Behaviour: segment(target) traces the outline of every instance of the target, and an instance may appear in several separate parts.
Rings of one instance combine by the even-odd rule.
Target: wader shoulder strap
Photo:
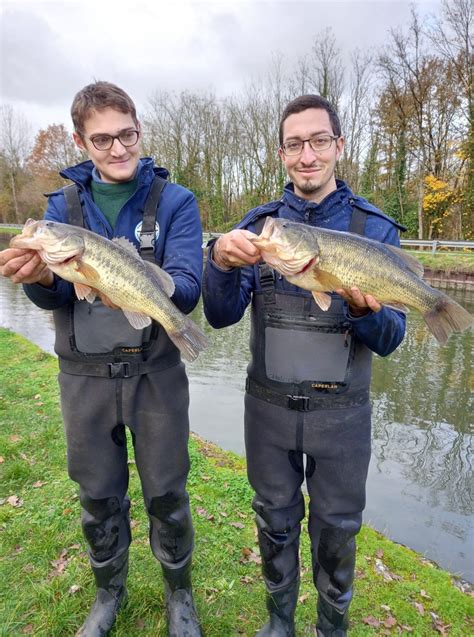
[[[166,180],[156,175],[150,189],[145,205],[142,225],[139,237],[140,245],[140,254],[143,259],[149,261],[154,262],[155,231],[156,219],[162,191],[166,184]]]
[[[365,235],[365,229],[367,218],[367,212],[358,207],[354,204],[352,199],[352,212],[351,219],[349,227],[349,232],[357,234],[363,236]]]
[[[84,227],[84,218],[78,190],[76,183],[63,187],[63,193],[66,201],[68,218],[68,223],[75,226]]]
[[[274,271],[267,263],[260,263],[258,266],[258,274],[263,294],[264,302],[265,306],[271,305],[275,305],[276,301],[275,294],[275,285],[274,287],[275,275]],[[255,222],[255,232],[260,233],[266,220],[266,216],[262,216]]]

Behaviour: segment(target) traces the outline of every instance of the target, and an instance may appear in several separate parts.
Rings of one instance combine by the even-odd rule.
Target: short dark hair
[[[131,115],[136,125],[138,125],[138,121],[136,112],[136,108],[133,101],[125,91],[114,84],[104,81],[97,81],[86,86],[75,95],[71,108],[71,115],[75,131],[82,136],[84,133],[84,123],[94,110],[102,110],[106,108],[111,108],[123,113]]]
[[[320,95],[310,94],[306,95],[303,95],[295,99],[288,103],[283,112],[280,120],[279,131],[279,140],[280,146],[283,142],[283,129],[285,120],[292,114],[296,114],[311,108],[322,109],[328,113],[333,131],[333,134],[339,137],[341,134],[341,127],[339,117],[335,109],[330,102]]]

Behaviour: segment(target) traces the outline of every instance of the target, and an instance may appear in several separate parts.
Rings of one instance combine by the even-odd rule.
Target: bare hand
[[[349,305],[350,315],[357,317],[367,315],[370,311],[377,313],[382,309],[382,305],[371,295],[363,295],[357,286],[349,289],[338,289],[334,291],[341,296]]]
[[[33,250],[13,248],[8,248],[0,252],[0,275],[11,279],[14,284],[26,283],[24,284],[40,283],[47,287],[52,287],[54,280],[54,276],[47,266],[41,259],[37,251]]]
[[[212,250],[212,257],[215,264],[222,269],[229,270],[235,267],[240,267],[257,263],[260,259],[260,252],[253,243],[248,240],[249,236],[253,237],[256,235],[246,230],[234,230],[221,236],[215,243]]]

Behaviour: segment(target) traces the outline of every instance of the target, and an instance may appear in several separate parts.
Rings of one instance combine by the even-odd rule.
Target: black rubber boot
[[[319,594],[317,606],[318,615],[316,627],[317,637],[346,637],[349,624],[349,615],[348,610],[341,611],[331,604],[320,595]]]
[[[161,565],[163,573],[165,588],[165,598],[167,611],[168,625],[168,633],[169,637],[202,637],[202,634],[193,600],[191,580],[191,559],[184,566],[174,569]]]
[[[294,637],[295,633],[294,616],[298,598],[299,586],[299,580],[285,588],[269,594],[267,591],[266,604],[269,614],[269,620],[260,630],[257,634],[257,637]]]
[[[76,634],[76,637],[106,637],[113,626],[117,614],[127,597],[127,593],[125,584],[128,571],[128,550],[121,555],[102,563],[91,559],[91,563],[96,582],[97,590],[95,601],[85,622]]]

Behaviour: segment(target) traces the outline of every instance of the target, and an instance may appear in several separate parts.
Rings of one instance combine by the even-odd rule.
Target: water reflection
[[[418,314],[414,312],[410,314],[408,333],[402,346],[388,358],[375,357],[372,390],[373,414],[373,455],[369,475],[366,521],[392,538],[424,554],[447,569],[474,581],[472,512],[474,499],[472,458],[473,434],[471,416],[472,408],[471,334],[456,335],[442,348],[429,334]],[[243,454],[243,401],[245,373],[248,360],[249,315],[237,325],[217,331],[209,327],[200,304],[191,316],[209,336],[210,346],[196,361],[187,365],[191,392],[191,426],[194,431],[224,448]],[[0,325],[20,333],[52,353],[54,332],[50,313],[39,310],[28,301],[21,288],[0,277]],[[451,294],[471,312],[474,308],[473,297],[457,292]]]

